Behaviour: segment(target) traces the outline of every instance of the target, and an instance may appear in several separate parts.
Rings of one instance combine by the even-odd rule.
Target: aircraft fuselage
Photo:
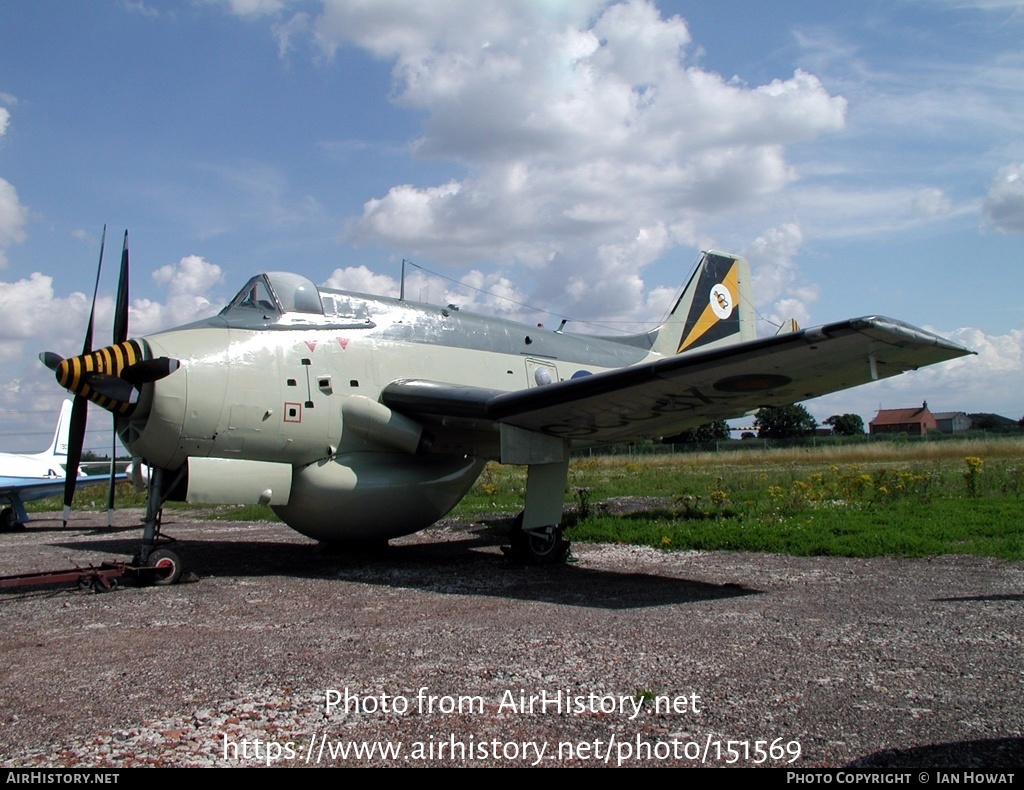
[[[177,358],[182,367],[145,390],[132,417],[122,422],[121,435],[131,452],[150,464],[172,470],[190,464],[188,497],[232,501],[262,496],[230,483],[211,494],[195,476],[219,477],[221,467],[265,472],[266,468],[240,464],[200,464],[200,458],[274,465],[281,474],[279,489],[266,499],[289,525],[303,533],[322,540],[394,537],[421,529],[446,514],[467,493],[488,459],[500,457],[498,433],[477,432],[467,444],[464,431],[446,432],[444,425],[413,425],[378,403],[382,387],[399,378],[418,378],[504,391],[518,390],[632,364],[651,354],[641,348],[606,340],[570,335],[430,305],[323,290],[325,305],[344,301],[347,315],[284,313],[238,306],[208,320],[145,338],[151,356]],[[418,452],[423,428],[432,452]]]

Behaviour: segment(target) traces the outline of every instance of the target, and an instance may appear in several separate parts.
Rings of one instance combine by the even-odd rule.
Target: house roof
[[[1018,422],[1009,418],[1000,415],[989,413],[972,413],[968,415],[974,423],[990,422],[990,424],[1006,428],[1018,428]]]
[[[926,406],[913,408],[879,410],[876,416],[870,422],[871,425],[881,425],[902,424],[919,422],[929,417],[934,418],[928,410]]]

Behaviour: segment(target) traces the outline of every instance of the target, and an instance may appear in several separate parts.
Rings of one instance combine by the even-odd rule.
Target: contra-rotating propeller
[[[74,396],[69,435],[68,456],[65,477],[63,520],[63,526],[67,526],[76,486],[76,481],[79,471],[88,414],[88,403],[86,393]],[[92,352],[92,341],[96,303],[105,245],[106,224],[104,225],[101,240],[101,246],[89,319],[83,344],[82,357]]]
[[[156,381],[170,374],[180,366],[178,360],[167,358],[147,359],[147,352],[142,342],[128,339],[128,289],[129,273],[128,232],[125,232],[114,317],[113,344],[92,352],[92,341],[96,303],[105,243],[106,226],[104,226],[91,310],[81,356],[65,359],[52,352],[44,352],[39,355],[42,362],[54,372],[59,383],[75,395],[70,426],[64,497],[63,523],[66,527],[74,496],[85,436],[89,399],[113,413],[115,422],[114,450],[111,457],[111,474],[108,492],[108,524],[113,506],[114,486],[114,472],[113,459],[116,454],[116,419],[118,415],[129,416],[134,411],[139,391],[144,384]]]
[[[124,342],[127,338],[128,329],[129,289],[129,266],[128,233],[127,228],[124,237],[117,291],[115,304],[112,341],[115,346]],[[107,508],[108,527],[112,526],[115,495],[115,463],[117,443],[117,417],[112,415],[112,445],[110,461]]]

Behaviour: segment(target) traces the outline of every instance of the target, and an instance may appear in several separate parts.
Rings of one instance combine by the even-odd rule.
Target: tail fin
[[[755,337],[754,314],[751,293],[751,276],[748,262],[742,257],[716,251],[706,251],[666,321],[651,333],[653,337],[652,351],[668,356],[691,351],[702,350],[735,344]]]
[[[53,457],[66,458],[68,451],[69,437],[72,407],[71,399],[65,399],[62,404],[57,426],[52,443],[48,449],[38,455],[38,457],[48,459]]]

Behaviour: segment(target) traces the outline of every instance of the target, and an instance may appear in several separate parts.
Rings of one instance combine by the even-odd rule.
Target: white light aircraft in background
[[[62,406],[53,440],[48,450],[35,454],[0,453],[0,502],[6,506],[0,511],[0,531],[10,531],[22,528],[29,519],[23,503],[58,495],[65,489],[65,465],[67,461],[69,432],[72,404],[72,400],[65,400]],[[96,475],[88,476],[78,470],[74,479],[76,487],[108,482],[108,475]]]
[[[53,353],[40,355],[64,388],[114,413],[117,432],[132,455],[142,458],[152,472],[139,562],[166,568],[161,581],[173,582],[182,569],[179,558],[160,541],[160,511],[168,498],[203,503],[265,503],[296,531],[326,542],[385,540],[425,528],[448,512],[468,491],[488,461],[528,466],[524,506],[512,535],[513,548],[533,563],[559,562],[567,556],[561,523],[571,449],[670,436],[709,421],[743,416],[760,407],[786,405],[972,353],[934,334],[882,317],[857,318],[759,339],[755,337],[749,266],[742,257],[709,250],[703,256],[664,323],[650,332],[623,337],[572,334],[410,301],[320,288],[299,274],[272,272],[254,276],[216,317],[142,338],[127,340],[127,286],[112,345],[93,352],[88,341],[82,355],[65,360]],[[126,238],[121,281],[128,276]]]

